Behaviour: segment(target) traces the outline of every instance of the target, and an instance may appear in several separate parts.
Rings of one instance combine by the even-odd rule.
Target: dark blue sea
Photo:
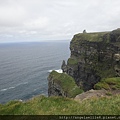
[[[54,41],[50,42],[46,42],[26,43],[8,43],[0,44],[0,103],[5,103],[11,100],[26,100],[31,98],[34,96],[42,94],[43,95],[47,96],[48,94],[48,83],[47,79],[50,70],[57,70],[61,68],[61,65],[63,60],[67,60],[70,55],[69,46],[69,41]]]

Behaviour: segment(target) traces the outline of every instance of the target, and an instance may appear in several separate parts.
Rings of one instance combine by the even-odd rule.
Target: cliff
[[[62,69],[64,73],[58,75],[58,73],[53,72],[49,75],[48,80],[48,95],[51,96],[57,96],[74,97],[77,92],[79,94],[78,90],[75,94],[74,93],[74,91],[71,91],[71,94],[74,94],[74,95],[72,96],[65,93],[69,93],[70,90],[75,88],[70,87],[71,81],[69,81],[69,77],[71,76],[73,82],[74,80],[79,89],[86,91],[93,89],[97,89],[98,90],[102,89],[111,90],[119,90],[120,88],[120,38],[120,29],[117,29],[110,32],[103,32],[87,33],[85,32],[74,35],[74,36],[70,43],[70,47],[71,55],[66,64],[64,60],[63,61],[61,68]],[[67,80],[67,85],[61,84],[61,79],[64,84]],[[66,86],[69,86],[69,89],[65,89]],[[63,81],[62,78],[66,77]],[[58,79],[57,76],[61,76]],[[106,79],[109,78],[111,79]]]
[[[119,77],[120,75],[120,29],[117,29],[110,32],[105,32],[87,33],[80,33],[75,35],[70,43],[70,45],[71,55],[66,64],[63,61],[62,67],[61,67],[63,71],[74,78],[77,85],[83,89],[85,91],[92,89],[93,89],[95,84],[101,81],[102,78],[104,78]]]
[[[83,91],[75,84],[75,80],[70,76],[64,73],[57,73],[56,71],[52,71],[49,76],[48,79],[48,96],[58,96],[71,97],[69,98],[74,97],[78,94],[82,93]]]

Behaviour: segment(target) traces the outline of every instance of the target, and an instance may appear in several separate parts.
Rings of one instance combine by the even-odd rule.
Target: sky
[[[74,34],[81,33],[85,28],[87,32],[106,31],[110,31],[116,29],[120,27],[120,0],[0,0],[0,42],[19,42],[36,41],[57,40],[71,40]]]

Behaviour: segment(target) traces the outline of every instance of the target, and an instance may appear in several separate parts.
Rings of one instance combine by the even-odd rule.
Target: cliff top
[[[117,29],[112,31],[100,32],[96,32],[86,33],[86,32],[75,34],[72,40],[72,41],[76,42],[79,41],[83,41],[87,40],[85,41],[96,42],[100,42],[104,40],[107,42],[110,42],[111,40],[111,36],[115,38],[117,40],[119,36],[119,40],[120,39],[119,35],[120,37],[120,28]]]
[[[104,39],[102,39],[105,34],[109,33],[111,32],[95,32],[93,33],[79,33],[75,35],[74,36],[72,40],[77,41],[79,40],[84,41],[82,40],[90,41],[94,41],[92,42],[97,41],[99,42],[103,40]]]

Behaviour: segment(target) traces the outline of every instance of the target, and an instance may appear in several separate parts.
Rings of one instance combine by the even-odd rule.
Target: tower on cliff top
[[[83,33],[87,33],[86,30],[83,30]]]

